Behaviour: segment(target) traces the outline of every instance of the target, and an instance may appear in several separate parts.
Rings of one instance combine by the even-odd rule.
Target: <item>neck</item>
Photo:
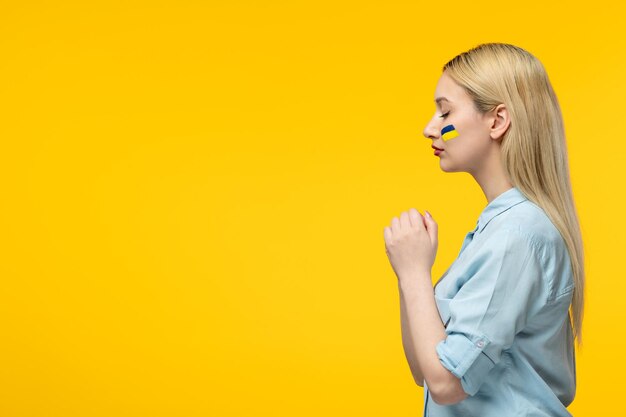
[[[472,172],[470,173],[474,178],[481,188],[488,202],[488,204],[501,194],[506,191],[514,187],[508,179],[501,161],[501,155],[498,148],[496,152],[492,153],[491,157],[487,159],[479,172]]]

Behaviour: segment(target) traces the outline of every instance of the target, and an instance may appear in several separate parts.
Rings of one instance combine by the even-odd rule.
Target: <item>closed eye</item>
[[[444,118],[448,116],[449,112],[446,113],[440,116],[440,118]]]

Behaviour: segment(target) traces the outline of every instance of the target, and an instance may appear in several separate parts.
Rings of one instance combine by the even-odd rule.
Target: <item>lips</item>
[[[442,151],[444,149],[438,148],[436,146],[432,145],[432,147],[433,149]]]

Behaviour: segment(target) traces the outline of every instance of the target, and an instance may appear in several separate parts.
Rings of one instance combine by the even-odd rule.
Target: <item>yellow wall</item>
[[[578,394],[569,410],[578,417],[603,415],[619,405],[626,366],[622,360],[625,281],[621,266],[626,228],[621,202],[625,149],[623,130],[624,85],[623,2],[594,2],[590,10],[560,5],[546,10],[547,2],[506,3],[454,1],[430,2],[154,1],[3,2],[0,13],[0,416],[421,416],[423,390],[414,385],[401,345],[397,285],[384,250],[383,229],[393,217],[412,207],[430,211],[439,224],[439,250],[433,273],[434,280],[453,262],[466,232],[472,229],[487,200],[469,175],[442,173],[421,130],[434,112],[434,89],[444,62],[481,42],[512,42],[533,52],[546,66],[564,111],[574,190],[586,243],[588,284],[584,350],[577,351]]]

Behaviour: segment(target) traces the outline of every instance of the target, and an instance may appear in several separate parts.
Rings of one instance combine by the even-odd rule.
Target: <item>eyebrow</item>
[[[439,97],[434,100],[438,105],[441,101],[445,101],[450,102],[446,97]]]

